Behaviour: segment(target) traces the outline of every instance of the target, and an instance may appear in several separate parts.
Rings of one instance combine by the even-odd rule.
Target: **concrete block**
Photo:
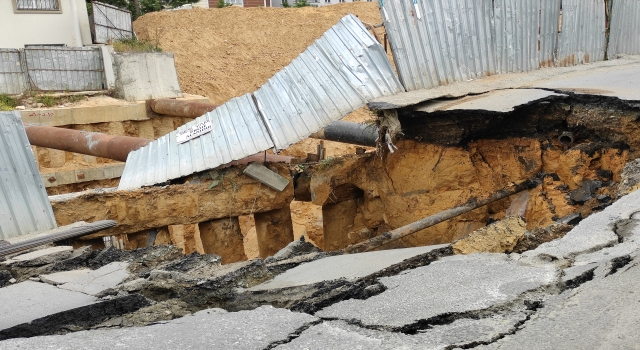
[[[255,223],[259,254],[262,259],[275,254],[294,240],[293,231],[293,224],[291,218],[291,213],[289,207],[254,214]]]
[[[128,101],[145,100],[159,98],[173,98],[182,96],[175,65],[173,54],[167,53],[118,53],[114,55],[114,70],[116,78],[115,85],[115,89],[117,96]]]
[[[5,265],[11,265],[15,263],[19,263],[23,266],[40,266],[65,259],[71,256],[74,247],[68,246],[57,246],[44,249],[16,256],[1,263]]]
[[[252,163],[244,169],[243,173],[252,178],[277,191],[282,191],[286,188],[289,183],[288,179],[269,169],[263,165],[258,163]]]
[[[205,254],[217,254],[221,256],[223,264],[246,260],[247,258],[245,254],[244,247],[243,237],[237,217],[227,218],[209,221],[198,224],[202,246]]]
[[[74,291],[63,290],[48,284],[30,281],[20,283],[8,286],[0,289],[0,326],[0,330],[9,328],[16,325],[24,323],[56,313],[92,304],[95,297]]]
[[[46,275],[39,276],[43,282],[58,285],[58,288],[82,293],[90,295],[95,295],[106,289],[115,287],[130,275],[127,271],[129,263],[125,262],[114,262],[95,270],[81,270],[67,271]]]
[[[355,280],[367,276],[408,259],[440,249],[449,246],[448,245],[439,245],[369,252],[363,253],[334,256],[310,262],[291,269],[282,274],[277,276],[272,280],[251,288],[250,290],[265,290],[307,285],[344,278],[348,280]]]

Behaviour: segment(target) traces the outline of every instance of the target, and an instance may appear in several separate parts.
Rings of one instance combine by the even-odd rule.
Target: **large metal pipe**
[[[378,129],[376,126],[363,124],[354,122],[336,121],[326,127],[322,130],[309,136],[313,138],[334,141],[359,145],[375,147],[378,133]]]
[[[99,133],[73,130],[49,126],[31,125],[25,125],[25,130],[30,143],[35,146],[44,147],[99,157],[107,158],[125,162],[129,153],[149,144],[152,140],[133,137],[108,135]]]
[[[461,205],[430,216],[388,232],[382,234],[362,242],[348,246],[343,251],[346,253],[356,253],[369,251],[391,242],[413,234],[417,232],[445,221],[453,218],[512,195],[529,189],[535,187],[539,183],[530,179],[516,185],[504,188],[483,199],[474,198]]]
[[[194,101],[169,99],[158,99],[151,101],[150,106],[155,113],[174,116],[196,118],[201,116],[217,108],[218,106],[213,104]]]

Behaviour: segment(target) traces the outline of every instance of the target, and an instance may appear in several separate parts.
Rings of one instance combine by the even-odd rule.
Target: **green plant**
[[[35,97],[35,101],[39,103],[41,103],[48,107],[51,107],[58,104],[59,100],[60,99],[53,96],[49,95],[44,94],[46,95],[39,95]]]
[[[295,0],[294,7],[299,8],[303,7],[310,6],[307,1],[308,0]]]
[[[233,4],[231,3],[229,3],[224,0],[218,0],[218,6],[216,7],[221,8],[223,8],[231,6],[233,6]]]
[[[285,8],[290,8],[291,6],[287,0],[282,0],[282,7]]]
[[[17,100],[5,94],[0,94],[0,111],[6,111],[15,109],[17,105]]]
[[[110,42],[116,52],[162,52],[162,50],[157,44],[150,41],[144,40],[140,40],[136,38],[132,38],[128,39],[123,39]]]

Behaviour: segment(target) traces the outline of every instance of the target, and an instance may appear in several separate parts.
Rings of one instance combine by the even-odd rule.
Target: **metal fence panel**
[[[104,89],[105,76],[101,49],[94,47],[59,47],[44,46],[40,47],[27,47],[23,50],[28,74],[29,83],[33,89],[45,91],[76,91],[99,90]]]
[[[0,240],[40,231],[56,228],[56,223],[53,212],[32,151],[23,126],[19,113],[15,112],[0,112]]]
[[[640,54],[640,0],[614,0],[612,6],[610,24],[610,33],[608,49],[608,57],[611,58],[618,54]]]
[[[496,46],[496,57],[497,69],[500,73],[525,72],[540,68],[553,66],[553,61],[557,35],[557,25],[560,6],[560,0],[495,0],[494,5],[494,19]]]
[[[332,122],[365,105],[367,101],[386,95],[392,95],[404,90],[395,75],[382,47],[355,16],[349,14],[324,34],[286,67],[275,75],[254,94],[277,149],[282,149],[309,136]]]
[[[381,12],[400,78],[406,90],[426,89],[449,83],[468,80],[496,73],[495,60],[495,41],[492,37],[492,0],[435,0],[431,1],[403,0],[388,0],[381,3]]]
[[[0,49],[0,94],[18,94],[23,92],[27,89],[25,68],[22,56],[21,51],[17,49]]]
[[[255,93],[255,97],[248,94],[232,100],[142,148],[129,154],[118,189],[127,190],[157,184],[216,167],[272,148],[283,148],[287,145],[305,137],[362,106],[370,100],[382,96],[395,94],[403,90],[382,47],[355,16],[349,15],[343,18],[290,64],[272,78]],[[186,134],[197,136],[179,144],[179,138]],[[202,133],[190,132],[210,128]]]
[[[605,45],[605,4],[604,0],[562,0],[562,23],[558,41],[558,47],[556,61],[556,66],[568,66],[604,60]]]
[[[118,190],[127,190],[157,184],[209,169],[255,154],[273,147],[273,143],[250,94],[246,94],[238,98],[234,98],[214,110],[186,124],[146,146],[129,154],[119,185]],[[182,143],[178,143],[177,135],[204,122],[211,122],[211,131],[203,135]]]
[[[130,39],[133,35],[131,12],[120,8],[98,2],[92,2],[93,14],[93,24],[94,42],[106,44],[113,40]]]

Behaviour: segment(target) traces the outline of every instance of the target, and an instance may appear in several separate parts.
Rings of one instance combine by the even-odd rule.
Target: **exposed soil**
[[[350,13],[358,16],[361,21],[371,24],[377,24],[382,22],[377,2],[360,2],[320,7],[288,8],[246,8],[236,7],[155,12],[144,15],[134,22],[134,29],[139,38],[157,42],[164,52],[174,52],[180,84],[183,91],[209,97],[214,104],[221,104],[234,97],[255,91],[278,71],[288,64],[341,18]]]

